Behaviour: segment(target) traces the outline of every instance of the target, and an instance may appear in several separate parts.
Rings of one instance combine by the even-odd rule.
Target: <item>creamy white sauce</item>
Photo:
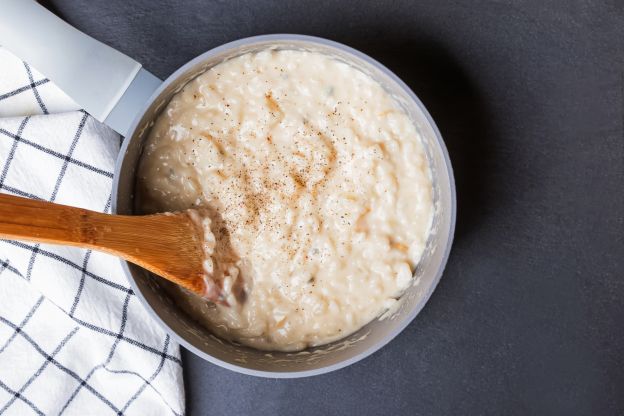
[[[200,207],[207,210],[215,240],[209,268],[221,267],[218,280],[231,306],[215,305],[181,289],[172,289],[177,303],[206,328],[218,335],[259,349],[293,351],[343,338],[392,307],[411,282],[413,270],[423,253],[433,218],[431,175],[421,140],[411,120],[377,82],[355,68],[319,53],[290,50],[268,50],[240,56],[219,64],[193,80],[172,99],[151,130],[139,168],[138,193],[141,211],[149,213]]]

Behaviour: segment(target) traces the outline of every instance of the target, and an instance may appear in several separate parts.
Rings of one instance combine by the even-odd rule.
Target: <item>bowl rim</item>
[[[333,364],[312,370],[292,371],[269,371],[252,369],[221,360],[201,350],[182,337],[160,318],[139,289],[126,261],[120,259],[121,265],[133,291],[149,314],[174,340],[204,360],[229,370],[248,375],[270,378],[299,378],[325,374],[351,365],[375,353],[392,340],[408,326],[421,311],[437,286],[447,263],[454,237],[456,218],[456,190],[452,167],[448,152],[439,129],[421,101],[406,83],[380,62],[360,51],[341,43],[320,37],[296,34],[279,33],[246,37],[220,45],[203,53],[186,63],[165,79],[144,104],[132,123],[124,140],[116,161],[111,198],[111,213],[117,213],[117,204],[120,172],[129,145],[143,116],[149,107],[169,85],[176,81],[190,69],[211,57],[222,52],[257,43],[280,42],[305,42],[334,48],[351,55],[373,66],[396,83],[419,108],[433,132],[442,153],[449,180],[451,207],[450,205],[449,233],[436,275],[418,303],[399,325],[383,338],[363,351],[349,358]]]

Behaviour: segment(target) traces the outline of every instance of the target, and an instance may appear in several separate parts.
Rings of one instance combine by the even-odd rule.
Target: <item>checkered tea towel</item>
[[[184,395],[181,364],[178,345],[149,317],[130,288],[117,259],[99,252],[59,246],[0,240],[0,415],[163,415],[184,413]],[[0,48],[0,192],[100,211],[109,211],[114,164],[120,145],[120,136],[82,111],[52,83],[4,49]]]

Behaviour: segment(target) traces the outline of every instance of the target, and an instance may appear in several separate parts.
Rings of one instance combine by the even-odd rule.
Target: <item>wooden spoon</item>
[[[0,193],[0,238],[24,240],[81,247],[106,252],[127,260],[213,301],[220,301],[221,293],[217,286],[206,274],[202,264],[205,256],[203,249],[204,231],[202,227],[192,216],[196,217],[197,212],[190,210],[174,213],[139,216],[112,215],[43,201],[35,200]]]

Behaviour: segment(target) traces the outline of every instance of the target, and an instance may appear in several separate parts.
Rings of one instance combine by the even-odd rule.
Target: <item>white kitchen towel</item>
[[[0,415],[103,415],[110,414],[149,415],[184,414],[184,395],[181,364],[178,345],[152,320],[133,293],[123,273],[118,259],[101,253],[74,248],[0,240]],[[101,211],[109,211],[114,164],[120,145],[120,136],[82,111],[51,82],[0,46],[0,192]]]

